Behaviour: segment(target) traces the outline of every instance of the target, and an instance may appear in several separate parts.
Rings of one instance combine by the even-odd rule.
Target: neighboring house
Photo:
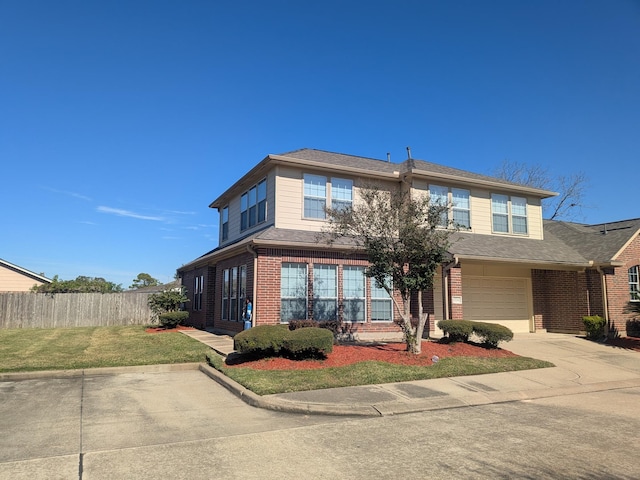
[[[33,286],[47,283],[51,283],[51,280],[45,277],[0,259],[0,292],[29,292]]]
[[[607,317],[613,329],[624,335],[627,317],[622,311],[629,299],[637,298],[640,251],[640,220],[622,221],[607,227],[543,221],[541,202],[556,193],[411,158],[399,163],[309,149],[304,149],[278,155],[269,155],[209,205],[220,213],[219,246],[177,270],[189,295],[190,322],[195,326],[232,334],[243,330],[242,307],[246,298],[253,299],[254,324],[276,324],[302,318],[324,319],[337,318],[359,338],[389,338],[400,335],[394,320],[399,318],[386,292],[363,274],[368,262],[343,242],[330,245],[321,238],[326,224],[324,206],[347,205],[358,201],[358,190],[373,183],[384,189],[402,186],[416,193],[429,194],[432,200],[450,203],[449,218],[463,227],[452,236],[451,260],[439,269],[432,292],[423,302],[430,315],[429,332],[437,332],[436,322],[444,318],[496,322],[507,326],[517,333],[541,331],[576,332],[583,330],[581,316],[598,314]]]

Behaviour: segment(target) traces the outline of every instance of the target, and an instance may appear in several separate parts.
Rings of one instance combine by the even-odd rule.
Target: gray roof
[[[285,157],[332,165],[347,167],[375,172],[386,173],[391,173],[400,171],[401,165],[377,159],[330,152],[319,150],[305,148],[276,155],[278,157]]]
[[[545,237],[548,233],[554,235],[571,248],[585,257],[597,263],[608,263],[615,260],[620,251],[640,230],[640,218],[622,221],[591,225],[568,222],[544,220]]]
[[[452,244],[449,250],[451,254],[464,258],[484,260],[540,264],[549,265],[556,265],[589,266],[589,260],[578,253],[552,234],[545,233],[544,240],[493,235],[487,235],[458,232],[451,236]]]
[[[434,163],[415,159],[408,159],[400,163],[394,163],[377,159],[337,153],[314,149],[304,148],[297,150],[276,155],[272,157],[286,157],[329,165],[333,165],[374,172],[385,173],[392,173],[397,172],[401,174],[433,175],[453,177],[460,180],[491,183],[497,185],[502,185],[506,188],[513,187],[525,188],[532,193],[537,193],[544,197],[552,196],[556,193],[508,181],[495,177],[479,174]]]

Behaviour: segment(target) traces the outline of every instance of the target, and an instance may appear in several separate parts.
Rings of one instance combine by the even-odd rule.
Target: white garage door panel
[[[528,287],[527,279],[521,278],[468,277],[463,277],[463,294],[464,318],[469,320],[486,321],[500,323],[510,328],[515,332],[529,332],[529,312],[527,291]]]

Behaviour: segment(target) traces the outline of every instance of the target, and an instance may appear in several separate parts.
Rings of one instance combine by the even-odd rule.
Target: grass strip
[[[489,358],[467,357],[453,357],[441,359],[438,363],[430,366],[407,366],[377,361],[366,361],[342,367],[335,367],[313,370],[258,370],[240,367],[227,367],[224,363],[224,358],[214,352],[209,352],[206,357],[209,364],[230,378],[257,394],[261,395],[361,385],[390,383],[439,378],[505,372],[550,367],[555,366],[548,362],[525,357]]]
[[[114,326],[110,327],[84,327],[45,329],[16,329],[0,330],[0,372],[17,372],[47,370],[59,370],[123,366],[200,362],[204,361],[206,353],[209,349],[206,345],[178,332],[167,332],[156,334],[147,334],[144,326]]]

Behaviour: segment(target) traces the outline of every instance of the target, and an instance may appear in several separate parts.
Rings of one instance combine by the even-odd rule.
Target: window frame
[[[230,277],[230,269],[224,269],[222,277],[222,296],[221,309],[222,307],[221,316],[221,320],[229,320],[229,299]]]
[[[500,234],[509,234],[523,236],[529,235],[528,220],[528,200],[526,197],[512,196],[505,194],[491,193],[492,233]],[[496,228],[496,216],[506,220],[506,231],[500,230]],[[505,211],[497,211],[496,207],[498,199],[505,199]],[[519,207],[523,207],[524,213],[519,212]],[[513,220],[519,220],[517,223]],[[522,230],[522,222],[524,227]]]
[[[640,265],[634,265],[628,269],[628,276],[629,294],[630,302],[640,302]]]
[[[366,322],[367,316],[367,300],[365,267],[361,266],[346,265],[342,267],[342,283],[343,287],[342,298],[342,320],[346,322],[357,323],[362,323]],[[357,312],[357,317],[352,318],[353,308],[349,307],[352,305],[361,305]],[[354,272],[353,278],[346,272]]]
[[[221,214],[221,237],[222,241],[228,240],[229,236],[229,209],[228,205],[222,209]]]
[[[389,323],[394,321],[394,307],[392,298],[386,290],[382,287],[378,286],[377,281],[373,278],[371,278],[370,287],[370,293],[371,307],[370,314],[372,323]],[[375,305],[388,303],[388,307],[384,307],[388,315],[383,318],[378,318],[378,312],[382,311],[379,307],[373,306],[375,301]],[[393,286],[391,283],[391,277],[388,277],[391,292],[393,292]]]
[[[204,275],[196,275],[194,278],[194,288],[192,310],[195,311],[202,311],[202,295],[203,291]]]
[[[471,230],[471,194],[470,190],[456,187],[450,187],[442,185],[432,184],[428,184],[428,190],[430,201],[435,204],[447,207],[446,211],[441,213],[439,226],[443,228],[449,228],[450,225],[461,227],[467,230]],[[462,207],[456,204],[455,197],[459,193],[467,194],[460,198],[466,198],[466,207]],[[456,212],[460,212],[467,217],[468,225],[456,222]]]
[[[240,197],[240,231],[242,232],[264,223],[267,219],[266,205],[267,201],[267,179],[265,178],[248,188]]]
[[[313,264],[313,305],[312,318],[317,321],[338,320],[338,301],[339,297],[338,286],[338,266],[331,264]],[[322,305],[327,307],[324,313],[318,309]],[[319,272],[332,272],[326,275]],[[324,285],[319,282],[328,282]]]
[[[303,173],[303,219],[322,220],[326,219],[326,215],[325,208],[327,204],[327,177],[315,174]],[[320,210],[317,208],[320,203],[324,207]]]
[[[281,267],[280,296],[280,322],[285,324],[292,320],[306,320],[308,317],[308,276],[309,268],[307,263],[297,262],[282,262]],[[293,309],[284,309],[285,302],[297,302],[303,301],[304,306],[298,305],[304,309],[304,318],[295,318],[295,314],[289,318],[284,318],[284,314],[290,311],[294,313]],[[296,295],[285,295],[285,293],[290,293],[291,289],[289,285],[285,286],[285,269],[292,269],[293,266],[297,270],[296,274],[303,278],[298,278],[293,286],[295,290]],[[288,275],[286,278],[289,280],[294,277]]]

